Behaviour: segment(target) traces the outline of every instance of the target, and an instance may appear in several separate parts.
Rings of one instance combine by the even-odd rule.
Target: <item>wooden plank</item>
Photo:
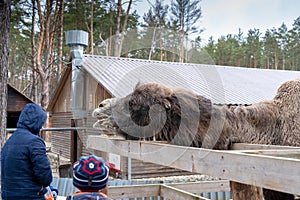
[[[173,199],[180,200],[209,200],[206,198],[198,196],[200,195],[195,195],[180,189],[176,188],[166,185],[161,185],[160,194],[161,198],[162,196],[164,200],[175,200]]]
[[[298,159],[272,157],[268,156],[237,153],[233,151],[223,151],[179,146],[164,144],[151,143],[143,141],[113,140],[99,136],[90,136],[87,142],[88,148],[103,151],[119,154],[120,155],[158,164],[176,168],[192,172],[205,174],[237,182],[271,189],[294,194],[300,194],[300,160]]]
[[[132,159],[131,164],[131,175],[133,179],[144,178],[153,178],[171,176],[175,176],[192,175],[193,173],[181,170],[175,168],[171,168],[166,166],[158,165],[153,163],[145,162],[139,161],[141,160]]]
[[[111,199],[115,199],[130,198],[147,197],[160,196],[160,184],[151,184],[146,185],[141,185],[121,186],[110,186],[108,189],[108,195]]]
[[[240,150],[242,151],[238,150],[235,152],[250,154],[265,155],[269,156],[282,157],[291,158],[300,159],[300,149],[289,150],[281,149],[283,150],[279,149],[281,150]]]
[[[235,143],[231,145],[231,150],[270,150],[274,149],[278,150],[280,149],[284,149],[288,150],[289,149],[291,150],[296,149],[300,149],[300,147],[286,146],[272,145],[256,144],[239,143]]]
[[[275,156],[280,157],[293,158],[300,159],[300,147],[283,146],[271,145],[267,145],[249,144],[241,143],[237,143],[232,146],[232,148],[237,152],[242,153],[246,153],[264,155]]]
[[[231,149],[237,151],[235,152],[246,153],[255,154],[266,155],[284,157],[296,158],[300,159],[300,153],[299,151],[300,147],[284,146],[272,145],[256,144],[238,143],[234,143],[231,148]],[[254,197],[254,199],[262,199],[262,194],[261,188],[251,186],[251,185],[242,184],[235,182],[231,182],[232,194],[233,199],[246,199]],[[247,197],[247,195],[252,195],[251,197]]]
[[[158,196],[162,197],[167,200],[167,199],[174,200],[172,199],[181,200],[208,200],[207,198],[201,197],[198,195],[193,194],[188,191],[178,188],[183,186],[183,184],[167,184],[169,185],[161,184],[146,184],[145,185],[141,185],[119,186],[110,186],[108,189],[108,196],[113,199],[130,198],[152,197],[156,197]],[[205,187],[208,185],[205,183],[203,184],[195,184],[195,185],[199,186],[199,188]],[[200,192],[198,189],[198,193],[202,193],[202,189]],[[172,186],[176,186],[177,185],[177,187]]]
[[[168,185],[182,190],[190,192],[196,194],[210,192],[221,192],[230,191],[229,181],[227,180],[221,180],[219,181],[204,181],[196,182],[180,183],[176,183],[166,184]]]

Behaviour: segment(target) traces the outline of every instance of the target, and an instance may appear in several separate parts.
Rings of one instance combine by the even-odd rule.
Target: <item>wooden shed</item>
[[[67,159],[72,163],[82,155],[87,155],[95,152],[87,146],[87,135],[99,135],[98,131],[92,127],[97,120],[91,116],[93,110],[98,106],[100,102],[107,98],[124,96],[130,93],[138,82],[156,82],[171,87],[179,87],[192,90],[194,92],[209,98],[215,103],[253,103],[264,100],[272,99],[275,94],[277,89],[284,81],[300,77],[300,72],[232,67],[209,65],[164,62],[136,59],[111,57],[90,55],[84,55],[83,60],[83,64],[81,69],[84,74],[84,102],[85,116],[78,120],[71,108],[72,98],[72,66],[68,66],[58,84],[47,109],[49,113],[50,123],[50,127],[78,127],[78,130],[52,131],[51,139],[52,151]],[[126,158],[112,153],[102,153],[103,157],[108,161],[115,164],[122,172],[122,178],[141,178],[176,175],[191,174],[188,172],[168,167]]]
[[[7,84],[8,93],[7,110],[7,128],[16,128],[19,116],[22,110],[27,103],[32,103],[34,102],[25,95],[10,84]]]

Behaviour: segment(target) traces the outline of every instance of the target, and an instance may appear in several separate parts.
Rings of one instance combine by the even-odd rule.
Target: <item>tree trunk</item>
[[[162,40],[163,42],[162,33],[162,28],[160,27],[159,31],[160,29],[159,33],[160,32],[159,38],[160,52],[160,61],[163,61],[163,51]]]
[[[112,28],[111,26],[109,30],[110,36],[108,42],[109,42],[108,47],[108,54],[109,56],[112,55],[112,44],[113,38],[112,37],[113,33]]]
[[[118,0],[117,8],[116,23],[116,30],[115,34],[114,38],[115,36],[114,47],[113,56],[118,57],[119,57],[119,48],[120,40],[119,36],[120,32],[120,17],[121,19],[122,0]]]
[[[42,106],[45,110],[49,102],[49,81],[47,77],[41,77],[42,88],[41,95],[41,108]]]
[[[285,54],[283,54],[282,63],[282,70],[285,70]]]
[[[57,76],[57,81],[59,80],[62,74],[63,64],[63,24],[64,6],[64,0],[60,0],[59,2],[60,4],[58,20],[58,28],[59,26],[58,35],[58,59]]]
[[[50,26],[51,16],[53,16],[53,17],[53,21],[56,22],[57,13],[56,11],[53,15],[52,10],[52,5],[53,1],[51,0],[47,0],[46,2],[45,15],[43,16],[42,8],[41,7],[40,0],[35,0],[37,1],[37,5],[39,20],[40,29],[39,36],[38,35],[39,41],[37,47],[36,59],[37,73],[39,74],[41,81],[41,107],[46,108],[48,104],[49,100],[49,95],[50,95],[49,91],[50,77],[52,62],[51,63],[52,59],[51,57],[53,49],[52,43],[54,39],[54,35],[55,25],[55,22],[52,28],[51,30]],[[42,58],[43,55],[43,60]]]
[[[183,42],[184,37],[183,39],[184,35],[183,30],[184,32],[183,28],[180,32],[180,42],[179,57],[179,62],[182,63],[183,63],[184,57],[183,59],[184,54],[183,50],[184,52],[183,44],[184,40]]]
[[[94,54],[93,43],[94,43],[93,38],[93,20],[94,4],[94,0],[92,0],[91,5],[91,12],[90,27],[90,54],[94,55],[92,54]]]
[[[149,51],[148,61],[149,60],[153,59],[152,58],[152,52],[154,49],[155,37],[156,31],[156,27],[154,27],[152,35],[151,46],[150,50]]]
[[[40,0],[36,0],[37,6],[37,8],[39,19],[40,30],[38,38],[38,42],[36,48],[36,57],[35,55],[36,69],[37,71],[40,76],[41,80],[44,77],[42,65],[41,60],[42,55],[44,46],[44,21],[42,13],[41,8]]]
[[[278,67],[278,53],[277,48],[275,48],[274,56],[275,64],[274,62],[274,67],[277,71]]]
[[[254,68],[257,68],[257,59],[255,55],[254,60]]]
[[[1,149],[5,141],[6,135],[7,112],[7,90],[8,68],[9,45],[10,37],[9,39],[10,30],[9,25],[10,27],[10,21],[11,7],[10,9],[11,1],[9,0],[0,0],[0,53],[0,67],[1,71],[0,76],[0,87],[2,92],[0,94],[0,112],[1,110],[0,119],[0,137],[1,145],[0,147]]]
[[[239,68],[241,65],[241,58],[238,58],[236,64]]]
[[[36,62],[35,58],[36,54],[35,35],[35,26],[32,26],[31,29],[31,51],[32,57],[31,55],[32,73],[32,77],[31,92],[31,96],[34,102],[37,102],[38,98],[37,83],[37,77]],[[32,24],[35,24],[35,13],[36,9],[35,0],[32,0]]]
[[[43,50],[44,58],[44,64],[37,70],[40,74],[41,81],[42,85],[41,98],[41,107],[46,108],[48,104],[49,100],[49,89],[50,73],[50,69],[51,61],[50,63],[51,55],[51,47],[50,20],[50,16],[52,12],[52,0],[47,0],[46,3],[46,16],[43,18],[47,19],[45,21],[45,27],[44,32],[45,30],[44,39],[44,52]]]
[[[15,46],[11,47],[12,49],[13,55],[10,55],[10,60],[11,64],[8,66],[10,73],[10,78],[9,82],[11,83],[15,83],[15,71],[13,67],[14,66],[16,65],[17,61],[17,46],[13,45]]]
[[[268,55],[267,58],[267,64],[266,69],[269,69],[270,67],[270,59]]]
[[[132,4],[132,0],[130,0],[128,5],[124,21],[123,23],[121,37],[119,43],[119,48],[118,46],[119,51],[118,55],[121,56],[122,49],[123,39],[124,41],[124,36],[126,31],[128,19],[130,10]]]

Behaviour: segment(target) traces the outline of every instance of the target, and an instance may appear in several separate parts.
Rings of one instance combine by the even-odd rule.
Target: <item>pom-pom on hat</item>
[[[106,166],[104,161],[102,158],[91,155],[89,156],[84,156],[80,157],[80,160],[74,163],[73,170],[73,185],[82,191],[97,191],[101,189],[106,187],[108,179],[109,172],[109,168]]]

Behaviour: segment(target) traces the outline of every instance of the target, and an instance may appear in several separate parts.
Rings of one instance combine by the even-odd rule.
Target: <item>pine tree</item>
[[[294,20],[293,26],[291,30],[289,31],[290,33],[290,44],[289,42],[290,50],[290,58],[291,68],[295,70],[300,70],[300,49],[300,17],[298,17],[298,18]]]
[[[151,46],[148,59],[161,60],[162,62],[163,58],[163,49],[168,49],[164,47],[164,42],[166,38],[164,38],[166,34],[166,30],[164,30],[166,27],[166,23],[168,11],[168,5],[164,5],[164,1],[156,0],[155,2],[148,11],[148,12],[144,14],[143,18],[145,23],[144,26],[146,27],[150,27],[148,32],[144,37],[144,38],[149,36],[149,41],[151,41]],[[156,56],[152,57],[152,52],[157,52],[160,55]],[[158,48],[159,52],[159,53],[157,51]]]
[[[253,67],[255,68],[259,67],[259,61],[261,57],[261,53],[262,47],[261,43],[260,38],[261,33],[260,33],[259,29],[250,29],[248,32],[247,39],[246,58],[248,61],[248,67]]]
[[[287,48],[288,38],[287,36],[288,32],[287,27],[283,22],[282,24],[277,30],[275,33],[275,35],[277,42],[279,46],[279,65],[281,65],[281,69],[285,70],[286,68],[286,62]]]
[[[277,49],[277,43],[275,38],[271,30],[267,30],[263,38],[263,47],[264,45],[263,58],[264,56],[263,64],[267,69],[271,68],[271,70],[274,66],[274,61],[273,57],[274,53],[274,50]]]
[[[180,62],[183,62],[184,58],[184,40],[190,33],[194,33],[198,31],[202,31],[196,24],[202,15],[202,13],[200,5],[200,0],[172,0],[171,3],[171,12],[173,16],[173,17],[172,21],[176,22],[176,28],[177,26],[179,33],[180,31],[180,50],[179,52]]]

